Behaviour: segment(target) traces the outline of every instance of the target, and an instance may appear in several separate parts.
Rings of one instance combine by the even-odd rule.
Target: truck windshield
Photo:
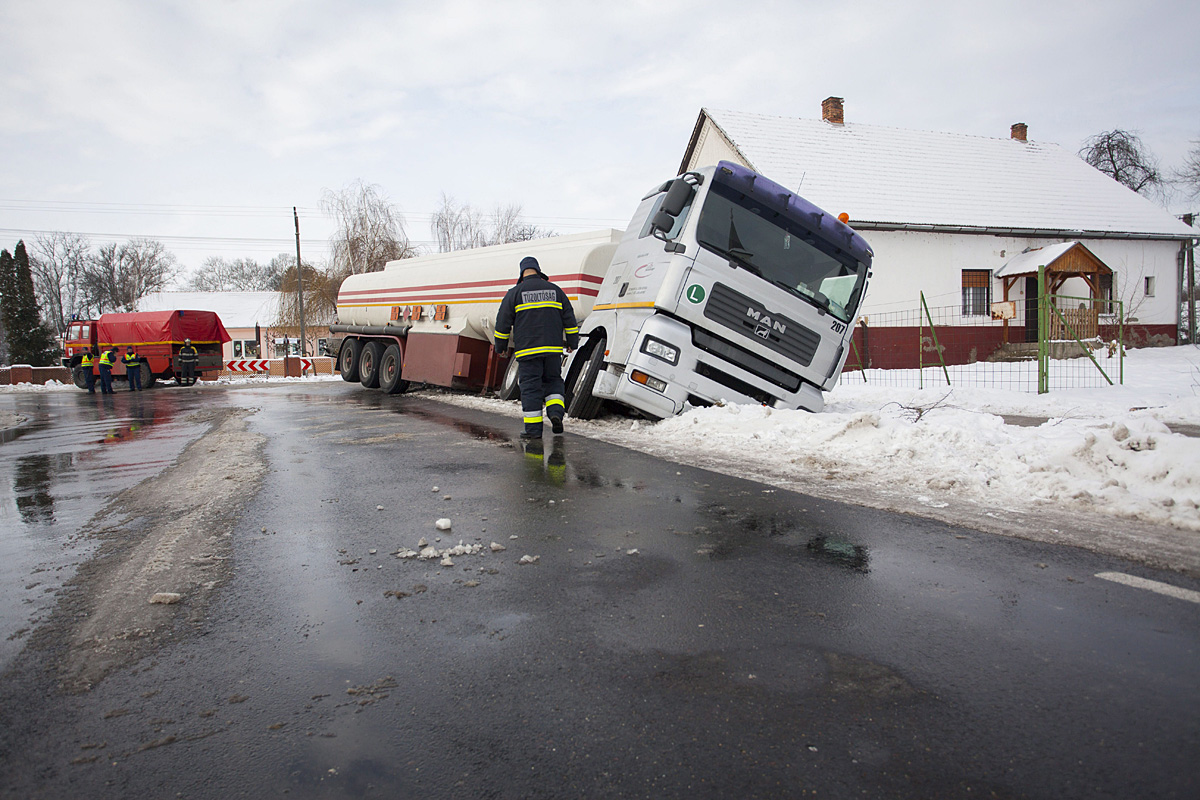
[[[867,268],[850,256],[796,222],[715,180],[703,205],[697,226],[696,239],[702,247],[723,257],[733,266],[745,269],[847,322],[852,319],[858,305]]]

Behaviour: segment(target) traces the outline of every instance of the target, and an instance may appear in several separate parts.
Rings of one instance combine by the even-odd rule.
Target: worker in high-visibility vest
[[[112,368],[117,358],[116,348],[112,348],[101,353],[99,357],[99,368],[101,388],[101,394],[113,394],[112,381]]]
[[[79,364],[79,369],[83,370],[88,393],[95,394],[95,377],[93,353],[91,349],[84,351]]]
[[[197,349],[191,342],[189,337],[184,340],[184,346],[178,351],[178,360],[181,368],[182,378],[182,383],[187,384],[194,383],[196,379],[195,371],[199,358]]]
[[[122,361],[125,366],[128,385],[130,391],[141,391],[141,363],[140,358],[136,353],[134,347],[131,345],[126,347],[126,354],[122,357]]]

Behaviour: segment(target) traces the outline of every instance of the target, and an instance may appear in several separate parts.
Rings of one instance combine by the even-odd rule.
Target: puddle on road
[[[870,572],[869,561],[869,551],[866,546],[858,545],[840,538],[821,535],[810,540],[806,546],[808,553],[815,559],[859,572],[866,573]]]
[[[166,468],[205,426],[183,419],[181,411],[194,409],[194,402],[165,392],[114,396],[92,396],[63,393],[6,398],[30,422],[7,432],[0,447],[0,576],[0,669],[19,651],[31,627],[54,605],[55,593],[72,574],[77,563],[91,553],[91,544],[79,538],[83,526],[119,493]]]

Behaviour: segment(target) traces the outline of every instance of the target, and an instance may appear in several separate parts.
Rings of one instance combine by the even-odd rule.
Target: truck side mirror
[[[669,215],[672,219],[678,216],[689,203],[695,194],[694,187],[682,179],[673,180],[660,209],[661,212]]]
[[[695,187],[683,179],[676,179],[670,182],[669,187],[658,211],[651,220],[651,228],[657,238],[665,238],[662,234],[669,232],[674,226],[677,218],[690,203],[695,194]]]
[[[670,231],[674,225],[675,221],[675,217],[669,214],[665,211],[660,210],[653,218],[651,223],[654,230],[664,232]]]

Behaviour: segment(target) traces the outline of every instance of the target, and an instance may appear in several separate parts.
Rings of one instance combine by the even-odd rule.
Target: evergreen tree
[[[24,242],[19,241],[11,257],[6,250],[0,256],[0,289],[3,299],[3,318],[11,363],[25,363],[37,366],[48,366],[53,364],[58,355],[58,349],[50,329],[43,323],[34,287],[30,265]]]
[[[16,307],[12,288],[15,284],[15,262],[7,249],[0,251],[0,363],[6,364],[11,363],[9,357],[9,341],[7,332],[10,328],[11,309]]]

